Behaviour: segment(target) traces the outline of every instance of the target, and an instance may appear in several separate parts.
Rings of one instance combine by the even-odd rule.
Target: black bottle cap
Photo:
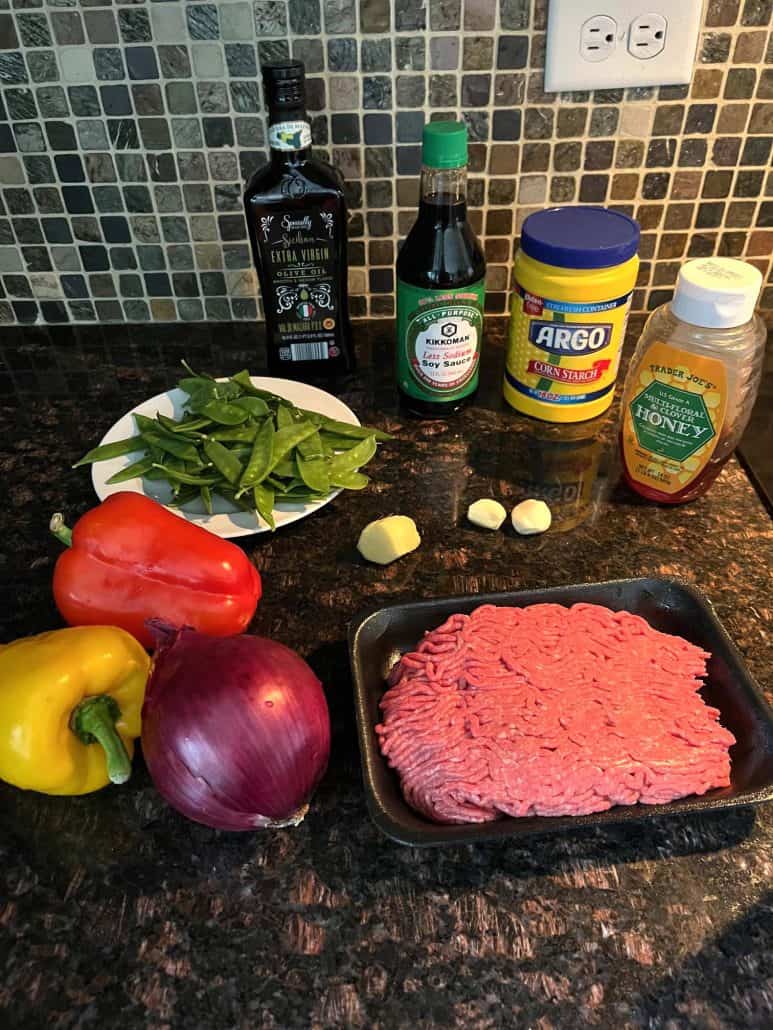
[[[305,106],[305,68],[303,62],[295,60],[288,60],[262,65],[264,92],[268,106],[272,108],[282,107],[295,108]]]

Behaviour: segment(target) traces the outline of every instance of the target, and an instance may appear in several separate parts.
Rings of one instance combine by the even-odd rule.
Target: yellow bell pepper
[[[21,639],[0,648],[0,778],[15,786],[55,795],[79,795],[98,790],[110,782],[124,783],[130,775],[134,739],[140,736],[141,710],[151,662],[141,645],[124,630],[108,626],[83,626],[53,631]]]

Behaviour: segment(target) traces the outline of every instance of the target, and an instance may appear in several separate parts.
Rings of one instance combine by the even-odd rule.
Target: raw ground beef
[[[406,653],[392,671],[381,705],[384,722],[376,727],[382,752],[399,775],[406,801],[426,817],[444,823],[483,822],[509,816],[584,814],[635,803],[655,804],[729,784],[731,733],[718,723],[719,711],[706,705],[699,694],[709,654],[680,637],[656,631],[641,617],[595,605],[538,604],[522,608],[483,605],[469,615],[457,614],[426,636],[415,652]]]

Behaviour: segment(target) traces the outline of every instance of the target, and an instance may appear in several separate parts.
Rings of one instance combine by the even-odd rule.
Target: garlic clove
[[[495,500],[487,498],[483,498],[476,501],[469,506],[467,513],[467,517],[470,522],[485,529],[499,530],[508,515],[504,506]]]
[[[365,526],[360,535],[357,547],[363,557],[368,561],[379,564],[386,565],[414,550],[420,545],[421,539],[413,519],[407,516],[393,515],[372,522]]]
[[[552,515],[548,506],[544,501],[535,499],[527,499],[515,506],[511,513],[512,525],[516,532],[522,535],[532,535],[544,532],[550,527],[552,520]]]

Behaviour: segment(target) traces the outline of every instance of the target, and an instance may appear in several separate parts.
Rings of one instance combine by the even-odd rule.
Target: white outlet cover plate
[[[549,0],[545,76],[545,91],[550,92],[689,83],[692,77],[702,14],[702,0],[599,0],[595,5],[586,0]],[[662,15],[667,21],[665,48],[661,53],[649,59],[637,59],[628,50],[629,28],[633,20],[649,13]],[[617,23],[615,48],[605,60],[589,62],[580,55],[581,29],[585,22],[595,15],[607,15]]]

